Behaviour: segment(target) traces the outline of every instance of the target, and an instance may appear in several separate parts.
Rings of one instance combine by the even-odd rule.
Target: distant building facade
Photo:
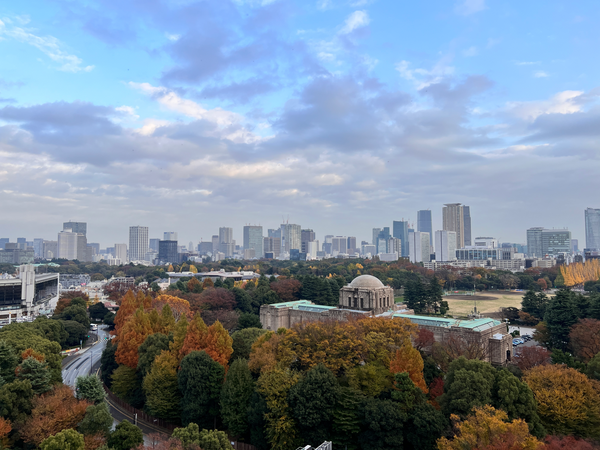
[[[600,251],[600,209],[588,208],[585,211],[585,222],[586,244],[586,249],[594,251]]]
[[[149,242],[148,227],[142,226],[131,226],[129,230],[129,261],[141,261],[145,260],[145,257],[149,247]]]
[[[245,259],[260,258],[264,257],[264,247],[263,226],[244,226],[243,231],[243,246],[244,250],[248,250],[253,249],[255,254],[250,258]]]
[[[430,239],[430,245],[432,248],[434,243],[433,240],[433,234],[432,219],[431,210],[421,210],[417,212],[417,231],[421,232],[425,232],[429,233]]]

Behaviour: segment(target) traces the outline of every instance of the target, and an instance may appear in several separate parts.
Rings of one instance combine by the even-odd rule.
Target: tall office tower
[[[273,253],[273,258],[278,258],[281,253],[281,238],[277,237],[265,237],[263,241],[264,243],[264,250],[265,254],[268,253]]]
[[[177,241],[167,240],[160,240],[159,245],[158,260],[164,263],[179,263],[179,258]]]
[[[87,246],[91,248],[92,248],[92,256],[100,253],[100,244],[98,243],[88,243]]]
[[[277,238],[281,238],[281,228],[276,228],[278,229],[268,229],[268,237]]]
[[[212,248],[212,253],[213,255],[217,253],[219,250],[219,236],[217,235],[213,235],[212,238],[211,237],[213,247]]]
[[[448,261],[452,261],[456,259],[456,233],[452,231],[439,230],[435,232],[435,255],[436,261],[444,262]]]
[[[578,239],[571,239],[571,252],[573,253],[577,253],[579,252],[578,243]]]
[[[543,227],[533,227],[527,230],[527,255],[530,257],[542,257],[546,254],[543,250],[542,239]]]
[[[454,203],[450,204],[445,204],[443,210],[443,230],[456,232],[457,248],[464,248],[465,244],[464,223],[464,213],[462,205],[459,203]]]
[[[141,261],[145,260],[145,257],[149,247],[148,227],[140,226],[131,226],[129,230],[129,261]]]
[[[336,255],[342,253],[344,254],[347,253],[347,243],[348,241],[346,236],[337,236],[332,238],[332,255]]]
[[[307,242],[307,250],[306,252],[307,256],[307,260],[317,259],[316,258],[319,251],[319,241],[317,240],[313,240],[315,241]]]
[[[414,263],[423,262],[430,262],[430,241],[429,234],[425,232],[411,231],[408,238],[409,242],[409,255],[410,261]]]
[[[34,254],[36,258],[42,258],[43,256],[43,244],[44,240],[40,238],[34,238],[33,245],[34,250]],[[4,246],[0,245],[0,249],[4,248],[2,247]]]
[[[432,219],[431,210],[419,210],[417,213],[417,231],[424,232],[428,232],[430,235],[430,245],[433,246],[433,238],[432,223]]]
[[[24,250],[27,248],[27,242],[26,238],[20,237],[18,238],[17,239],[17,244],[16,248]]]
[[[78,241],[78,233],[73,232],[69,230],[58,232],[58,249],[58,254],[57,258],[71,260],[77,259]]]
[[[120,260],[122,264],[124,264],[128,261],[127,254],[127,245],[125,244],[115,244],[114,247],[114,256],[115,258]]]
[[[194,246],[192,241],[189,241],[188,248],[189,251],[192,252],[194,251]]]
[[[264,254],[264,245],[263,226],[244,226],[243,231],[243,249],[245,250],[254,249],[254,257],[259,258],[263,258]]]
[[[378,245],[379,235],[382,230],[381,228],[373,228],[372,231],[372,244],[376,246]]]
[[[358,249],[356,239],[356,237],[348,237],[347,244],[347,248],[349,251],[352,250],[356,250]]]
[[[233,256],[233,253],[235,248],[235,244],[233,240],[233,228],[229,227],[219,227],[219,251],[223,253],[225,257],[229,257]]]
[[[400,256],[405,257],[409,257],[408,229],[408,221],[393,221],[393,234],[392,232],[393,237],[397,238],[401,240],[402,251]]]
[[[178,233],[176,232],[164,232],[163,235],[164,235],[163,240],[174,241],[178,241]]]
[[[296,224],[290,224],[286,223],[281,225],[282,251],[289,253],[293,249],[300,250],[301,246],[301,226]]]
[[[553,256],[557,256],[562,253],[571,254],[571,232],[566,229],[544,229],[542,233],[542,246],[544,253]]]
[[[43,243],[43,251],[42,258],[49,259],[53,259],[58,257],[58,242],[56,241],[49,241],[45,240]]]
[[[310,242],[314,242],[316,237],[315,232],[311,229],[305,229],[301,230],[301,249],[300,249],[302,253],[308,253],[308,243]]]
[[[586,244],[586,249],[600,251],[600,209],[588,208],[585,211],[585,222]]]
[[[85,235],[77,232],[77,260],[84,262],[92,262],[93,258],[93,252],[92,248],[87,245],[87,239]]]
[[[470,206],[463,206],[463,212],[464,234],[464,247],[472,245],[471,223]]]
[[[396,253],[399,257],[401,254],[401,239],[393,237],[388,238],[387,252],[390,253]]]
[[[87,223],[85,222],[72,222],[71,221],[63,223],[63,231],[64,231],[68,229],[72,231],[73,232],[83,234],[85,237],[87,234]]]
[[[0,238],[0,250],[3,250],[5,245],[6,244],[10,242],[10,239],[8,238]]]
[[[157,252],[158,252],[160,239],[157,239],[153,238],[149,240],[149,248],[154,251]]]
[[[206,255],[213,252],[213,246],[212,242],[200,242],[198,245],[197,249],[199,254],[202,255]]]

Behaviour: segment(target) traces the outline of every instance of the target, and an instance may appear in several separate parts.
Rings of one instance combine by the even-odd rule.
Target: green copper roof
[[[482,331],[493,327],[502,323],[501,322],[490,318],[483,318],[468,320],[462,320],[450,318],[432,317],[428,316],[408,315],[395,313],[394,317],[406,318],[419,325],[443,327],[456,327],[472,329],[475,331]]]

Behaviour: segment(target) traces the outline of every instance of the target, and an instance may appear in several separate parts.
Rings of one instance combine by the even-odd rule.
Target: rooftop
[[[477,331],[482,331],[493,327],[500,324],[500,321],[489,318],[483,318],[468,320],[463,320],[451,318],[432,317],[428,316],[408,315],[395,312],[394,317],[406,318],[419,325],[443,327],[447,328],[452,327],[468,328]]]
[[[384,287],[383,283],[377,278],[371,275],[360,275],[353,280],[348,286],[352,288],[379,288]]]

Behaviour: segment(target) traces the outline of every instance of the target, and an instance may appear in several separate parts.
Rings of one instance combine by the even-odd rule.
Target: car
[[[516,346],[520,344],[521,343],[520,340],[515,338],[514,340],[513,338],[513,346]]]

